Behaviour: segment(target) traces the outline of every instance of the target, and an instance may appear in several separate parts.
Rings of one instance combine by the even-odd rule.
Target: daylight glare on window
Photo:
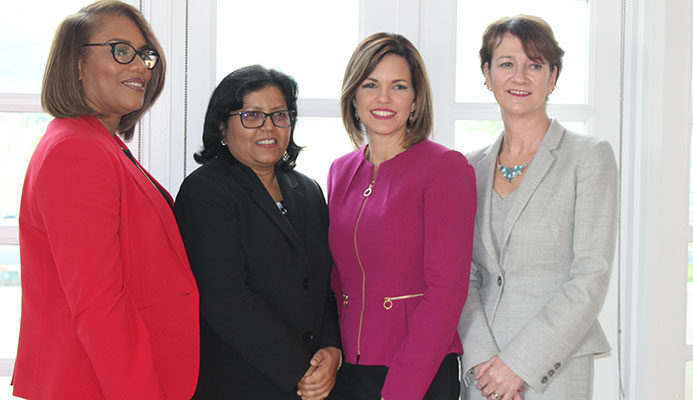
[[[58,2],[49,1],[41,2],[38,10],[36,2],[9,1],[3,3],[3,11],[0,15],[0,93],[40,93],[42,79],[46,61],[55,31],[59,22],[66,16],[77,11],[90,2],[82,0],[62,0]]]
[[[260,64],[267,68],[277,68],[295,78],[299,85],[300,98],[339,98],[343,73],[351,53],[358,43],[359,11],[358,0],[327,1],[321,2],[306,0],[287,1],[281,0],[263,0],[254,2],[252,7],[239,6],[238,2],[224,1],[217,2],[217,82],[235,69],[252,64]]]

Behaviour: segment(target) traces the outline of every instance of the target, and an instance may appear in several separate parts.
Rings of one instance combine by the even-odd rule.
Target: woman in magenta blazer
[[[163,89],[165,65],[161,48],[141,14],[130,6],[113,0],[92,4],[64,20],[56,33],[43,80],[42,105],[53,117],[28,166],[22,197],[19,224],[22,277],[22,317],[14,377],[14,395],[29,399],[190,399],[197,380],[199,351],[198,294],[173,214],[171,196],[136,161],[120,138],[131,139],[135,125]]]
[[[367,38],[357,47],[346,69],[341,98],[342,119],[357,150],[338,159],[332,165],[327,183],[330,220],[329,241],[335,264],[332,277],[332,285],[337,297],[344,356],[344,362],[334,391],[336,398],[388,400],[457,399],[459,395],[458,365],[457,356],[463,351],[456,329],[462,307],[467,296],[476,200],[474,171],[464,156],[427,139],[432,129],[432,103],[428,80],[420,54],[407,39],[397,34],[378,33]]]

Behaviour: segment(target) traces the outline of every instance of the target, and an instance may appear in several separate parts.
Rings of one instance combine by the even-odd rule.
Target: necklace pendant
[[[513,183],[513,179],[521,175],[523,171],[527,166],[526,162],[520,165],[515,165],[511,167],[504,166],[499,162],[497,166],[500,171],[502,175],[509,183]]]

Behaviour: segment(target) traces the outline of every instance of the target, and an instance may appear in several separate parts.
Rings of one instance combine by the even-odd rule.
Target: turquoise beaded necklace
[[[498,161],[497,166],[500,171],[502,175],[509,183],[513,183],[513,179],[521,175],[523,171],[527,166],[526,162],[520,165],[508,166],[503,166],[500,157],[500,153],[497,158]]]

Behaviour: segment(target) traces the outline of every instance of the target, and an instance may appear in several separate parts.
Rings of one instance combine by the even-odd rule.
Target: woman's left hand
[[[326,398],[334,386],[336,381],[336,374],[339,366],[340,356],[340,350],[335,347],[325,347],[317,351],[310,362],[310,367],[308,371],[298,384],[298,390],[297,394],[304,400],[321,400]]]
[[[477,388],[482,391],[483,396],[491,400],[496,400],[494,393],[500,396],[501,399],[514,399],[519,396],[524,381],[518,376],[496,355],[486,362],[481,364],[476,375],[477,381]]]

